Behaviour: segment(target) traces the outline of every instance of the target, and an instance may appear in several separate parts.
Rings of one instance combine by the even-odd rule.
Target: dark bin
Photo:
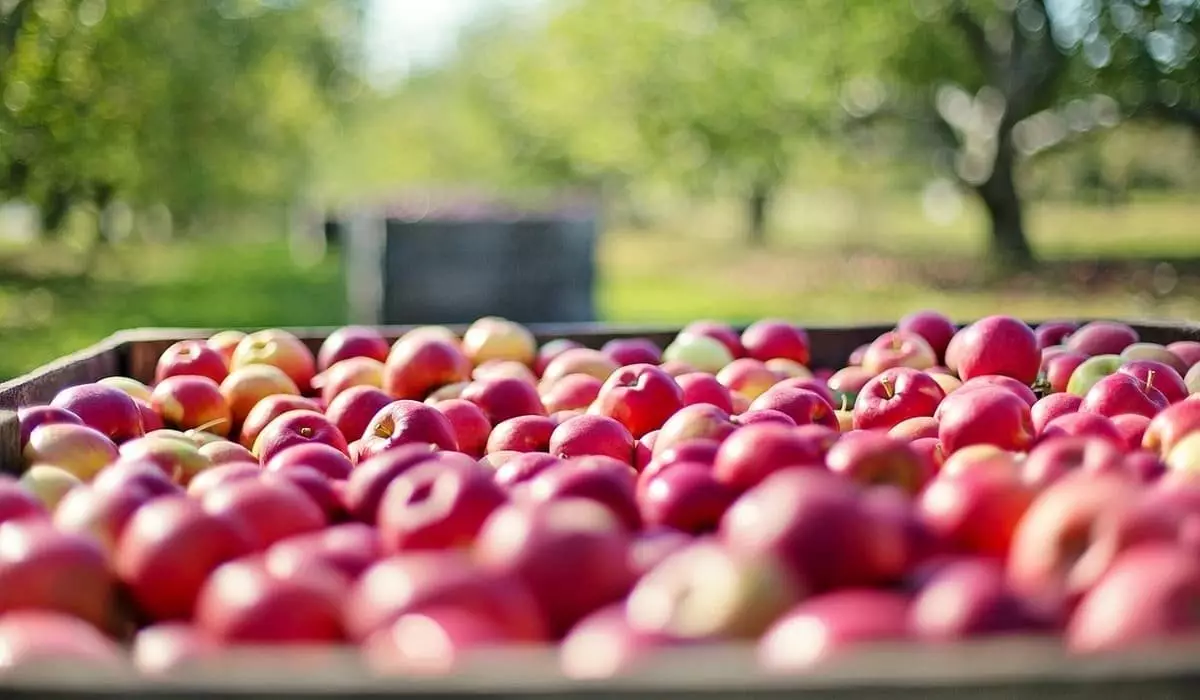
[[[466,206],[463,197],[447,197],[356,213],[352,216],[345,247],[352,315],[357,322],[387,324],[466,323],[483,316],[494,315],[525,323],[561,323],[594,321],[596,316],[594,293],[598,223],[596,208],[589,203],[533,207],[519,207],[474,199]]]

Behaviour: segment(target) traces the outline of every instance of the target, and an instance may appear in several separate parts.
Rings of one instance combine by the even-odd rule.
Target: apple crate
[[[365,672],[355,651],[342,649],[274,650],[241,649],[171,679],[153,680],[126,673],[59,666],[26,670],[0,679],[0,698],[20,699],[153,697],[158,698],[371,698],[398,697],[439,699],[496,698],[627,698],[641,700],[700,698],[921,698],[1056,698],[1066,696],[1108,699],[1191,698],[1200,683],[1200,638],[1099,657],[1067,657],[1056,638],[1012,637],[945,646],[879,645],[837,658],[811,673],[797,676],[770,676],[759,671],[751,645],[720,645],[657,651],[654,662],[623,677],[591,681],[568,679],[561,674],[554,649],[512,649],[472,660],[450,677],[374,678]],[[197,329],[137,329],[124,332],[0,385],[0,470],[15,474],[21,467],[17,407],[47,402],[62,388],[117,374],[150,381],[159,355],[176,340],[208,338],[214,331]],[[892,323],[860,326],[808,327],[815,367],[840,367],[853,349],[892,329]],[[645,337],[666,346],[679,329],[591,324],[529,325],[540,342],[565,337],[594,348],[613,338]],[[1126,320],[1146,341],[1164,344],[1180,340],[1200,340],[1200,325]],[[289,329],[316,350],[332,328]],[[383,327],[389,340],[401,336],[409,327]]]

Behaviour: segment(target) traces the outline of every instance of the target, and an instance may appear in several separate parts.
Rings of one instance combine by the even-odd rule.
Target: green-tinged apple
[[[1071,375],[1066,388],[1067,392],[1081,397],[1085,396],[1094,385],[1106,376],[1116,373],[1124,362],[1119,355],[1113,354],[1093,356],[1078,365]]]
[[[1146,360],[1160,362],[1170,367],[1182,376],[1191,367],[1162,344],[1139,342],[1126,347],[1119,355],[1125,361]]]
[[[705,335],[688,335],[680,334],[666,348],[663,353],[663,362],[683,363],[695,369],[693,371],[702,371],[714,374],[719,372],[734,359],[726,346],[719,341]]]
[[[290,332],[280,329],[267,329],[252,333],[243,338],[235,350],[230,364],[231,372],[253,365],[265,365],[274,366],[283,371],[302,392],[309,390],[313,378],[316,373],[316,361],[314,355],[302,341]]]
[[[246,336],[245,332],[234,330],[224,330],[215,334],[205,341],[205,345],[217,351],[224,361],[227,367],[231,364],[233,355],[237,347]]]
[[[1173,471],[1183,471],[1195,473],[1200,473],[1200,432],[1191,432],[1176,443],[1167,454],[1165,460],[1167,467]]]
[[[752,358],[740,358],[729,363],[716,374],[716,379],[729,390],[739,392],[751,400],[756,398],[780,380],[780,376],[763,362]]]
[[[26,464],[50,464],[70,472],[79,478],[86,480],[91,478],[104,467],[116,460],[119,455],[117,446],[105,435],[90,427],[66,423],[47,423],[33,430],[23,451],[23,456]]]
[[[230,409],[233,421],[236,426],[241,426],[251,412],[261,400],[273,395],[285,395],[300,396],[300,391],[295,382],[279,368],[272,365],[256,364],[233,370],[221,384],[220,389]]]
[[[492,316],[478,319],[465,331],[461,343],[463,351],[473,364],[477,366],[491,360],[514,360],[532,367],[535,361],[538,347],[533,334],[522,325],[503,318]]]
[[[151,395],[151,389],[141,382],[133,378],[120,376],[112,376],[99,379],[96,383],[118,389],[129,395],[132,398],[139,399],[143,401],[149,402]]]
[[[144,437],[123,444],[119,450],[123,460],[143,460],[156,464],[178,484],[185,486],[198,474],[212,466],[211,461],[192,443],[169,438]]]
[[[67,493],[84,482],[72,473],[59,467],[45,464],[32,464],[22,475],[19,480],[22,486],[39,500],[47,511],[53,512]]]

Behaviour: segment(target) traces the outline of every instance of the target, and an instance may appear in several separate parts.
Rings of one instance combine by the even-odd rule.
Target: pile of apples
[[[1099,653],[1200,633],[1200,341],[1148,344],[1121,322],[1047,323],[1035,329],[1009,316],[988,316],[960,329],[939,313],[922,310],[854,353],[843,368],[810,369],[809,336],[790,321],[763,319],[740,332],[713,320],[690,324],[664,349],[647,339],[617,339],[593,349],[562,338],[539,345],[527,327],[496,317],[479,319],[460,336],[443,327],[418,327],[391,344],[370,327],[342,327],[313,354],[296,336],[278,329],[177,342],[160,357],[152,385],[116,376],[62,390],[48,405],[21,408],[22,476],[0,480],[0,667],[68,660],[159,675],[218,658],[228,648],[254,646],[356,648],[366,673],[446,673],[492,649],[532,646],[554,650],[567,677],[605,677],[653,664],[656,651],[708,644],[753,644],[765,672],[801,672],[862,644],[941,644],[994,635],[1056,635],[1069,653]]]

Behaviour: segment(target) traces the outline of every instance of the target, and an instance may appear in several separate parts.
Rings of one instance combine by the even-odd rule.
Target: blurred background
[[[825,324],[891,319],[919,307],[934,307],[961,319],[1001,312],[1037,319],[1081,315],[1200,318],[1200,1],[1184,0],[0,0],[0,378],[11,377],[123,328],[146,325],[224,327],[342,324],[370,314],[369,267],[382,286],[409,281],[408,298],[453,298],[497,270],[516,285],[531,270],[583,263],[554,284],[585,286],[587,299],[573,314],[610,322],[681,322],[706,316],[739,322],[772,315]],[[370,237],[402,235],[420,222],[468,221],[486,233],[489,221],[519,219],[522,192],[567,193],[589,201],[595,238],[560,246],[551,232],[490,259],[452,227],[440,227],[445,244],[385,253]],[[563,217],[558,193],[538,216]]]

